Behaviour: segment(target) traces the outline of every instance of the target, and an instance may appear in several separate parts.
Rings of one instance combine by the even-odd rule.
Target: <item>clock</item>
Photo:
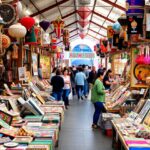
[[[16,19],[16,13],[15,9],[12,5],[8,4],[0,4],[0,14],[7,26],[8,25],[9,25],[13,23]]]

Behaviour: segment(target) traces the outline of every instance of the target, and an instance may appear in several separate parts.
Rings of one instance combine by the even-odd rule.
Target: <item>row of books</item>
[[[0,128],[0,150],[53,150],[58,143],[59,139],[59,133],[62,123],[64,119],[64,102],[60,101],[59,102],[53,99],[50,95],[49,90],[45,90],[45,91],[37,86],[37,81],[34,80],[33,82],[29,83],[28,87],[22,89],[22,95],[16,95],[12,94],[8,96],[0,96]],[[45,82],[46,88],[44,89],[49,89],[50,85],[48,86],[48,82]],[[5,85],[6,89],[11,91],[7,85]],[[8,107],[4,102],[8,102],[9,103]]]

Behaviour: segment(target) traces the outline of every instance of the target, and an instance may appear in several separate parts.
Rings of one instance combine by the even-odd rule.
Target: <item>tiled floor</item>
[[[65,119],[60,133],[60,137],[59,146],[57,150],[112,150],[111,145],[111,138],[109,138],[103,135],[100,130],[93,130],[91,129],[93,110],[94,112],[93,106],[90,101],[85,100],[83,101],[73,100],[72,102],[71,100],[71,105],[69,109],[65,113]]]

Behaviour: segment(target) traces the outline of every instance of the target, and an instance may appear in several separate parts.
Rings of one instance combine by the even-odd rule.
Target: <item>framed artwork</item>
[[[138,64],[136,63],[136,59],[138,55],[139,54],[135,54],[134,52],[135,48],[132,48],[131,55],[132,59],[131,57],[132,61],[131,64],[131,87],[136,88],[136,87],[143,88],[147,88],[148,86],[146,83],[146,79],[149,75],[150,77],[150,65],[142,64]]]
[[[51,68],[50,63],[50,57],[44,55],[40,55],[40,65],[42,73],[42,78],[47,79],[49,79],[50,75],[50,66]]]
[[[33,75],[36,76],[38,75],[38,55],[36,53],[32,53],[32,63]]]

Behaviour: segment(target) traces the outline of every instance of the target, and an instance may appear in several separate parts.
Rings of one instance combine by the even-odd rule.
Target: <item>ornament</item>
[[[7,48],[10,46],[11,42],[10,38],[6,35],[4,34],[2,34],[2,48],[6,49]]]
[[[27,30],[29,30],[34,26],[35,22],[35,20],[31,17],[24,17],[20,19],[20,23],[24,26],[25,26]]]
[[[39,24],[42,29],[46,32],[46,31],[49,27],[50,26],[50,22],[45,20],[44,20],[39,23]]]
[[[92,11],[87,7],[83,6],[84,7],[80,7],[77,11],[78,15],[84,20],[85,19],[90,15]]]
[[[44,33],[43,36],[43,43],[42,41],[43,45],[49,45],[50,43],[50,38],[49,33]]]
[[[134,51],[134,54],[138,54],[139,52],[138,48],[137,50],[136,48]]]
[[[84,39],[86,35],[87,34],[81,33],[79,35],[81,39]]]
[[[115,32],[118,33],[120,31],[121,27],[121,25],[117,22],[115,23],[114,23],[113,27],[112,27]]]
[[[60,18],[58,18],[54,21],[52,21],[53,27],[54,25],[54,30],[58,39],[61,37],[62,31],[64,27],[64,21]]]
[[[27,32],[26,28],[22,25],[20,23],[16,23],[18,24],[11,25],[8,30],[9,35],[14,38],[21,38],[25,37],[25,36]]]
[[[29,31],[27,31],[27,33],[25,37],[25,44],[27,44],[32,45],[37,44],[36,35],[35,34],[34,27],[31,27],[33,28]]]

